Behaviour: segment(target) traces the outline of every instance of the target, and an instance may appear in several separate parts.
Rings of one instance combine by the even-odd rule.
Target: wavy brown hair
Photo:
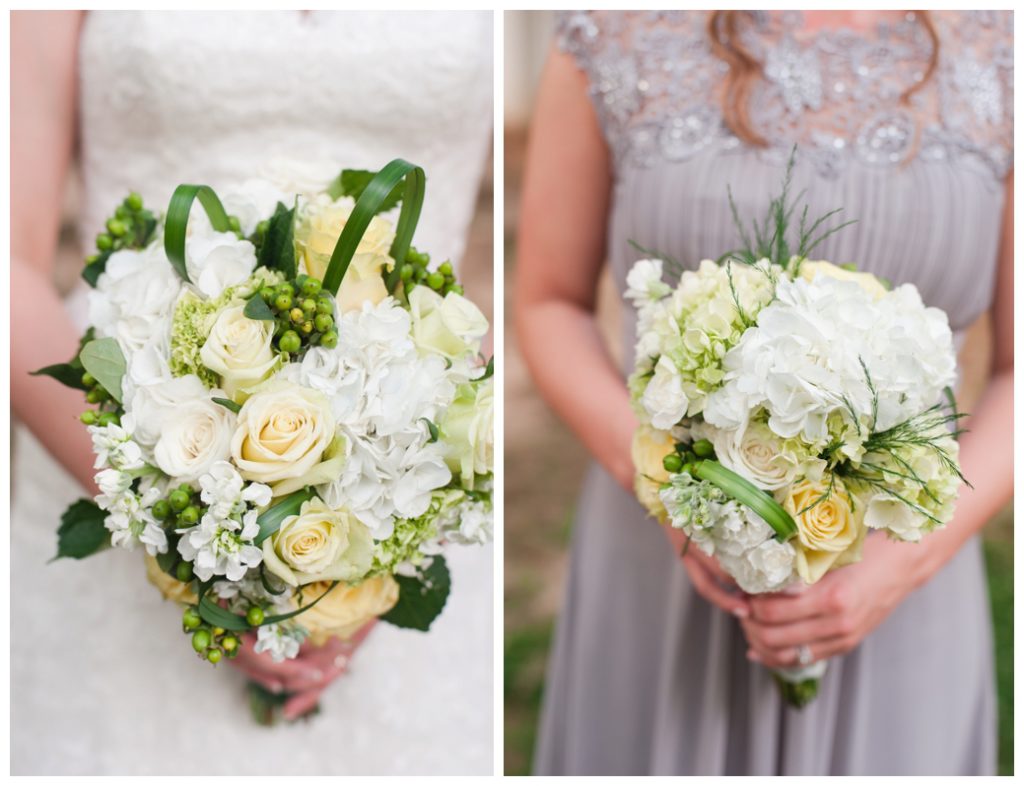
[[[740,33],[742,24],[749,19],[751,11],[713,11],[709,16],[708,31],[713,53],[729,65],[729,71],[722,99],[723,119],[731,131],[744,142],[753,146],[766,147],[768,142],[752,127],[749,115],[749,101],[751,90],[763,73],[763,66],[742,43]],[[937,66],[939,51],[939,39],[933,22],[928,11],[915,11],[916,17],[931,40],[932,48],[930,59],[923,78],[905,90],[901,97],[901,102],[906,103],[915,92],[922,88],[932,76]]]

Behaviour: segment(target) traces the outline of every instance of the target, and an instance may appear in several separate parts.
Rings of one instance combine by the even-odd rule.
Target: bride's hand
[[[691,543],[687,546],[687,536],[680,530],[669,527],[665,527],[668,536],[677,554],[679,554],[696,591],[708,602],[726,612],[742,619],[750,614],[748,596],[741,591],[734,580],[719,565],[716,559],[703,553],[695,544]]]
[[[277,663],[266,653],[254,653],[253,648],[256,638],[252,633],[245,634],[238,656],[227,662],[273,693],[286,692],[292,694],[284,705],[284,717],[289,720],[299,717],[313,709],[319,701],[320,695],[327,686],[345,672],[352,655],[369,633],[376,621],[372,620],[356,632],[351,638],[344,640],[332,638],[323,646],[304,644],[296,658]]]
[[[741,621],[750,646],[748,658],[772,668],[791,668],[797,665],[799,648],[807,645],[812,662],[847,653],[856,647],[874,628],[880,624],[917,584],[916,562],[921,556],[922,544],[902,544],[879,537],[867,537],[862,561],[830,572],[816,583],[797,593],[774,593],[750,597],[751,617]]]

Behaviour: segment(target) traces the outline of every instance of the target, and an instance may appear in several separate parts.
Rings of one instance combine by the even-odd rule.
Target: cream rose
[[[252,320],[244,316],[244,305],[234,305],[226,308],[220,312],[200,352],[200,358],[204,366],[220,376],[222,387],[231,398],[235,398],[238,393],[261,382],[270,376],[278,362],[278,358],[272,347],[273,323],[268,321]]]
[[[197,603],[197,598],[190,584],[181,582],[169,575],[161,569],[155,557],[147,553],[145,557],[146,578],[160,591],[164,598],[183,605],[188,605]]]
[[[207,472],[216,462],[229,459],[235,416],[233,412],[208,397],[187,400],[176,405],[172,416],[164,418],[159,438],[154,448],[154,456],[157,466],[166,474],[180,481],[194,481]],[[212,391],[216,395],[222,391]]]
[[[412,323],[412,338],[420,349],[435,352],[447,358],[456,359],[479,352],[481,338],[486,334],[489,326],[486,318],[470,300],[454,292],[449,293],[443,297],[426,286],[417,286],[408,295]]]
[[[394,226],[386,219],[376,216],[370,222],[359,243],[338,293],[336,301],[341,312],[360,308],[364,302],[378,303],[388,295],[382,274],[385,268],[393,267],[394,263],[390,256],[390,248],[395,236]],[[322,194],[302,207],[295,230],[296,248],[303,260],[307,274],[322,279],[340,236],[351,215],[355,202],[347,196],[333,202],[328,195]]]
[[[827,499],[822,499],[827,490],[827,482],[800,481],[788,489],[781,503],[797,524],[797,539],[792,542],[796,550],[796,570],[806,584],[816,583],[829,569],[858,560],[866,531],[859,505],[855,513],[843,483],[837,478]]]
[[[794,455],[784,450],[783,440],[777,437],[766,425],[756,421],[750,421],[737,430],[709,429],[716,456],[720,463],[765,490],[775,490],[786,487],[794,478],[799,465]]]
[[[636,469],[635,490],[638,499],[648,512],[660,520],[664,520],[667,514],[659,495],[660,486],[669,480],[669,472],[664,468],[663,461],[666,455],[674,452],[675,441],[670,433],[645,426],[641,426],[634,434],[632,444],[632,460]]]
[[[293,587],[318,581],[355,581],[366,575],[372,565],[373,553],[373,540],[368,528],[346,510],[333,510],[317,497],[302,504],[299,514],[284,519],[278,531],[263,542],[264,564],[268,570]]]
[[[366,580],[354,586],[338,585],[324,595],[331,586],[329,582],[319,582],[303,586],[303,603],[308,603],[323,596],[314,606],[298,616],[295,620],[309,631],[309,641],[316,646],[323,646],[331,636],[343,639],[349,638],[371,620],[388,612],[397,603],[399,596],[399,585],[390,575],[380,575]]]
[[[877,299],[886,295],[888,291],[884,285],[872,274],[843,268],[826,261],[814,261],[806,260],[800,264],[800,277],[808,281],[812,281],[819,275],[839,280],[850,281],[856,283],[869,294]]]
[[[460,473],[463,487],[472,490],[476,476],[493,472],[494,458],[493,408],[494,404],[493,377],[477,385],[468,384],[462,386],[440,425],[445,445],[445,459],[452,473]]]
[[[231,443],[231,456],[241,475],[247,480],[265,483],[304,478],[320,464],[325,453],[335,442],[335,422],[328,399],[322,393],[291,383],[276,380],[249,398],[238,413],[237,425]],[[275,496],[286,493],[275,488]]]

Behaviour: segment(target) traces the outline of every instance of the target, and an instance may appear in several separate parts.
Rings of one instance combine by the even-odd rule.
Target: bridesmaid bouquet
[[[681,273],[675,288],[662,281],[666,258],[641,260],[630,270],[627,294],[638,309],[637,363],[629,382],[632,403],[641,423],[634,440],[637,497],[652,515],[686,533],[690,542],[716,559],[746,593],[777,592],[799,582],[813,584],[830,571],[860,559],[864,538],[873,529],[903,541],[916,541],[950,521],[961,481],[955,425],[960,416],[951,393],[957,365],[947,316],[941,310],[925,307],[914,285],[892,286],[868,273],[807,257],[834,228],[815,239],[814,234],[834,210],[809,226],[803,209],[798,246],[791,251],[787,239],[789,173],[781,196],[772,202],[768,220],[753,228],[754,242],[737,218],[744,250]],[[826,663],[818,662],[776,674],[787,702],[801,707],[814,697]]]
[[[423,169],[396,159],[377,173],[346,170],[322,193],[294,196],[255,180],[221,199],[207,186],[179,185],[161,218],[146,209],[138,194],[130,194],[107,223],[82,274],[90,284],[90,326],[74,359],[38,371],[82,391],[91,407],[80,416],[93,439],[98,496],[71,504],[58,528],[58,557],[83,558],[108,546],[145,549],[148,576],[164,595],[184,605],[181,626],[197,656],[213,664],[237,656],[243,632],[255,631],[255,649],[278,661],[296,656],[302,642],[351,637],[374,618],[425,631],[444,607],[451,581],[440,549],[445,543],[482,544],[491,538],[493,467],[493,365],[478,354],[489,323],[456,282],[449,262],[437,265],[410,245],[425,194]],[[381,214],[400,207],[396,224]],[[205,210],[192,213],[195,198]]]

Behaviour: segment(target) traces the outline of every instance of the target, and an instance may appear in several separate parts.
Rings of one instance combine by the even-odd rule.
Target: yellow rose
[[[337,476],[344,462],[343,450],[344,438],[335,439],[335,420],[326,397],[321,392],[283,381],[273,380],[248,398],[238,414],[237,426],[231,441],[231,456],[241,475],[247,480],[269,484],[278,481],[273,487],[274,496],[280,496],[303,486],[323,483]]]
[[[354,586],[338,585],[312,607],[294,619],[309,631],[309,639],[314,646],[322,646],[332,636],[344,639],[351,636],[373,618],[386,614],[398,601],[400,587],[391,576],[385,574],[368,579]],[[303,587],[303,603],[307,604],[319,597],[330,587],[330,582],[317,582]]]
[[[312,582],[327,580],[355,581],[366,575],[372,565],[373,555],[373,539],[368,528],[346,510],[333,510],[317,497],[302,504],[299,514],[285,518],[277,532],[263,542],[264,564],[269,571],[293,587]]]
[[[204,366],[221,376],[221,385],[229,397],[235,398],[239,391],[254,386],[269,377],[277,365],[278,357],[272,346],[273,322],[254,320],[244,317],[244,304],[225,308],[219,313],[208,337],[200,350],[200,358]]]
[[[195,604],[197,599],[191,585],[179,581],[162,570],[155,557],[146,553],[145,558],[145,564],[147,579],[160,591],[164,598],[185,605]]]
[[[394,226],[386,219],[376,216],[370,222],[359,243],[338,293],[336,301],[341,312],[357,309],[366,301],[377,304],[388,295],[382,274],[385,267],[393,267],[394,263],[390,256],[390,248],[395,236]],[[322,279],[340,236],[354,208],[355,201],[348,196],[332,202],[329,195],[321,194],[301,208],[295,230],[296,249],[303,261],[308,274]]]
[[[885,287],[875,276],[870,273],[844,269],[826,261],[814,261],[804,260],[800,266],[800,277],[808,281],[813,281],[819,275],[839,280],[851,281],[857,284],[876,299],[884,296],[888,291]]]
[[[641,426],[634,434],[632,445],[632,458],[637,474],[635,480],[635,492],[638,499],[650,514],[662,521],[667,515],[659,495],[660,486],[669,480],[669,472],[664,468],[663,461],[667,454],[674,452],[675,441],[669,432],[655,429],[647,426]]]
[[[815,583],[830,569],[859,560],[863,541],[866,533],[861,505],[854,511],[850,498],[841,481],[837,478],[827,499],[822,499],[828,488],[827,482],[801,481],[788,488],[781,503],[797,524],[797,538],[791,542],[796,551],[796,570],[806,584]]]

